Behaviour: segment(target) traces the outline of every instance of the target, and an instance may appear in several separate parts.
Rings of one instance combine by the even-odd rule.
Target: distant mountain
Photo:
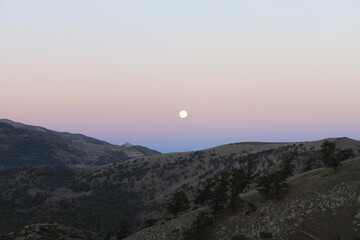
[[[79,134],[64,133],[54,131],[41,127],[27,125],[9,120],[5,119],[0,119],[0,167],[30,166],[34,166],[50,164],[75,164],[98,165],[115,162],[120,162],[131,158],[155,155],[161,153],[142,146],[126,145],[118,146]]]
[[[257,172],[261,175],[276,171],[290,152],[297,151],[300,155],[294,160],[295,174],[301,173],[306,161],[310,158],[314,158],[312,169],[321,168],[323,165],[319,158],[319,150],[321,145],[325,140],[310,142],[284,143],[239,143],[229,144],[199,151],[163,154],[135,158],[120,162],[116,162],[99,166],[80,166],[62,165],[27,167],[0,170],[0,234],[20,229],[27,224],[42,222],[56,222],[80,229],[98,232],[103,234],[110,230],[114,233],[122,220],[128,220],[132,232],[147,226],[149,222],[160,221],[170,217],[166,212],[165,205],[172,193],[178,190],[183,190],[191,200],[194,192],[205,183],[206,179],[212,177],[226,169],[246,167],[249,158],[255,163]],[[360,155],[360,142],[349,138],[334,138],[329,140],[334,142],[339,149],[352,149],[355,155]]]

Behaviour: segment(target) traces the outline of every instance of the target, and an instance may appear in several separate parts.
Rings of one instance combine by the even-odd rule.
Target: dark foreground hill
[[[13,232],[8,234],[0,235],[0,240],[100,240],[105,239],[103,235],[95,233],[88,231],[83,231],[73,228],[61,225],[56,223],[52,224],[47,223],[38,224],[26,225],[23,230],[17,232]]]
[[[0,122],[0,167],[36,166],[50,164],[76,164],[99,165],[107,163],[123,161],[135,157],[150,156],[160,153],[142,146],[135,146],[127,144],[122,146],[118,146],[79,134],[62,133],[46,129],[47,128],[26,125],[3,119]]]
[[[129,222],[129,230],[134,232],[153,223],[171,217],[166,213],[165,206],[169,198],[174,191],[181,190],[185,192],[192,201],[193,192],[203,185],[206,179],[214,176],[225,169],[246,167],[250,158],[256,166],[256,171],[260,175],[276,171],[288,154],[294,151],[299,152],[298,156],[294,161],[295,173],[301,173],[309,158],[313,158],[311,169],[322,167],[322,163],[319,159],[319,150],[323,141],[295,143],[240,143],[226,145],[200,151],[164,154],[146,157],[135,158],[118,163],[113,163],[100,166],[82,166],[54,165],[5,169],[0,172],[0,233],[5,233],[22,229],[25,225],[44,222],[56,222],[83,230],[88,230],[105,234],[109,231],[116,232],[121,222],[125,221]],[[360,142],[347,138],[329,139],[334,142],[339,149],[352,149],[355,154],[359,154]]]

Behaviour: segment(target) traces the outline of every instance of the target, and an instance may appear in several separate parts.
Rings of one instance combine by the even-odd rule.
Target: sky
[[[149,147],[164,152],[197,150],[227,143],[246,141],[304,141],[344,136],[360,140],[360,0],[257,0],[228,0],[222,1],[206,0],[133,0],[129,1],[119,0],[96,1],[92,0],[65,0],[59,1],[37,0],[0,0],[0,117],[28,124],[42,126],[53,130],[80,133],[116,144],[128,142]],[[179,110],[188,110],[188,117],[184,119],[179,118]]]

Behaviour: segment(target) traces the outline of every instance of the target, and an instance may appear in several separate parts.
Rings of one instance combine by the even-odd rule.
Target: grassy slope
[[[299,173],[303,167],[305,158],[306,159],[310,156],[314,156],[315,152],[319,150],[322,141],[290,143],[238,143],[225,145],[199,151],[164,154],[130,160],[120,163],[98,167],[95,173],[99,174],[109,175],[110,181],[119,183],[123,188],[139,192],[142,196],[144,201],[148,203],[148,207],[144,210],[144,218],[163,218],[164,214],[159,212],[158,208],[152,211],[152,206],[161,206],[175,190],[184,190],[189,196],[209,177],[226,168],[235,167],[242,167],[246,165],[246,160],[249,156],[253,158],[257,165],[259,173],[269,172],[276,170],[281,162],[288,153],[295,150],[300,153],[299,157],[294,161],[296,168],[295,173]],[[339,148],[352,148],[357,155],[360,150],[360,142],[347,138],[333,139]],[[93,179],[93,181],[106,181],[106,177]],[[319,159],[316,164],[322,164]]]
[[[259,231],[273,232],[273,239],[288,239],[295,240],[318,239],[337,239],[338,235],[342,239],[353,239],[360,236],[360,158],[344,161],[340,170],[336,174],[332,169],[322,168],[294,176],[288,179],[290,190],[281,201],[272,201],[264,200],[255,189],[241,196],[247,202],[256,203],[258,209],[254,214],[244,215],[246,203],[235,215],[225,210],[219,218],[209,240],[222,239],[226,240],[238,234],[242,234],[251,239],[259,239]],[[190,212],[170,221],[145,229],[127,238],[127,240],[174,239],[179,239],[180,233],[190,224],[196,213]]]

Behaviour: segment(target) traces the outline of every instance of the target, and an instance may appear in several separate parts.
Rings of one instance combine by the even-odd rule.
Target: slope
[[[242,207],[238,213],[234,214],[230,211],[224,210],[220,215],[214,226],[208,239],[212,240],[219,239],[230,240],[234,238],[251,240],[262,239],[267,233],[270,239],[287,240],[301,240],[356,239],[360,237],[360,158],[344,161],[340,170],[336,172],[328,168],[322,168],[299,174],[288,179],[290,190],[278,201],[264,199],[255,189],[240,195],[244,202]],[[182,234],[191,224],[197,214],[205,208],[182,215],[178,218],[166,222],[162,222],[156,225],[129,236],[126,240],[146,240],[165,239],[169,240],[182,239]],[[250,203],[255,204],[257,210],[249,214],[247,206]]]
[[[47,128],[26,125],[8,120],[4,119],[0,121],[0,167],[33,166],[49,164],[78,164],[99,165],[107,163],[123,161],[132,158],[159,154],[159,152],[140,146],[127,145],[120,146],[112,145],[106,142],[102,141],[79,134],[62,133],[45,129]]]
[[[324,139],[320,141],[297,143],[244,143],[230,144],[194,152],[172,153],[131,159],[118,163],[114,163],[98,166],[81,167],[77,166],[48,166],[26,167],[0,171],[0,231],[6,232],[19,229],[26,224],[55,221],[74,227],[104,233],[110,229],[114,231],[119,223],[126,219],[131,225],[131,231],[137,231],[149,222],[160,221],[170,217],[165,210],[165,205],[172,193],[178,190],[183,190],[191,199],[192,193],[203,184],[206,179],[215,175],[224,169],[246,167],[249,158],[256,164],[258,173],[263,174],[277,170],[285,157],[295,150],[299,152],[298,158],[294,161],[297,173],[302,171],[305,160],[311,157],[318,157],[318,151]],[[335,142],[340,149],[352,148],[355,153],[359,153],[360,145],[358,141],[347,138],[329,139]],[[321,167],[323,163],[319,159],[315,159],[313,168]]]

